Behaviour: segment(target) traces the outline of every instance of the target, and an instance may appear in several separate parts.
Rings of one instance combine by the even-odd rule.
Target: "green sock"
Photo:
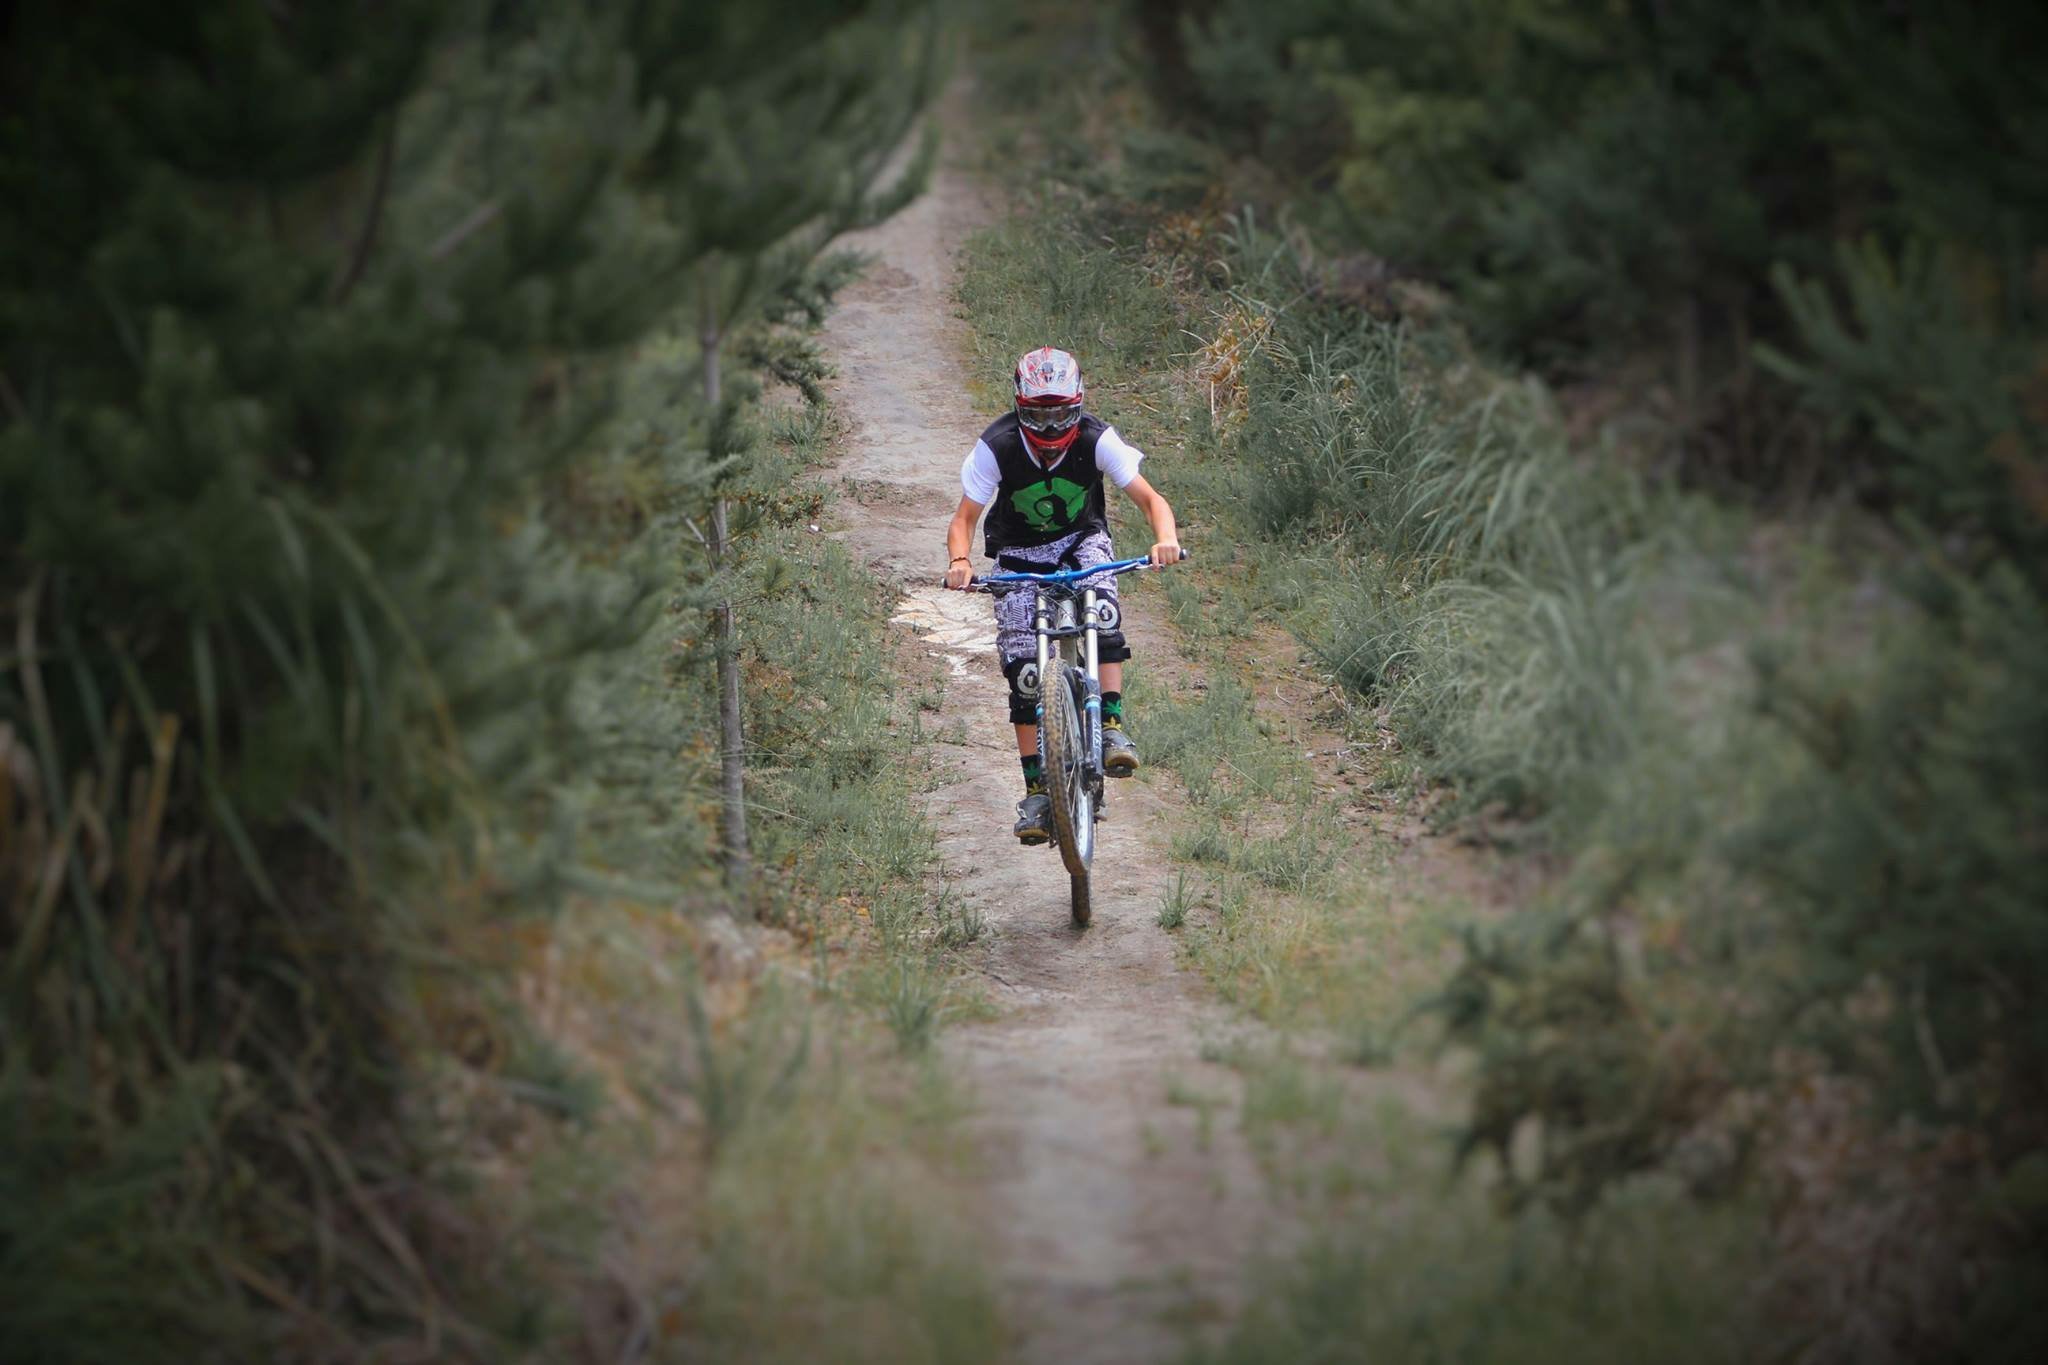
[[[1043,769],[1040,755],[1034,754],[1020,758],[1028,795],[1043,789]]]
[[[1103,692],[1101,696],[1103,722],[1107,725],[1113,722],[1120,725],[1123,715],[1122,696],[1121,692]]]

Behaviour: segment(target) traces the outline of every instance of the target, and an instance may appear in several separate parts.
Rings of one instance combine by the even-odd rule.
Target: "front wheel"
[[[1056,678],[1042,685],[1044,712],[1044,767],[1056,835],[1063,861],[1073,881],[1073,918],[1076,925],[1085,925],[1089,919],[1087,882],[1093,849],[1095,815],[1093,795],[1089,785],[1082,726],[1077,702],[1078,670],[1063,666]]]

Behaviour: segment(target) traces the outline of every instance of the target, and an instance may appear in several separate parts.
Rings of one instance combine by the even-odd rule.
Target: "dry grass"
[[[1205,387],[1210,424],[1218,435],[1227,437],[1242,422],[1250,403],[1246,372],[1249,362],[1273,331],[1271,315],[1234,300],[1216,314],[1212,332],[1196,352],[1196,372]]]

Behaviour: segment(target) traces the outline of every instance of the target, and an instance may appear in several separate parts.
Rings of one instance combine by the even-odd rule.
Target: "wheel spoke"
[[[1043,686],[1049,689],[1044,693],[1047,763],[1053,774],[1054,825],[1059,838],[1063,861],[1072,875],[1085,876],[1093,854],[1093,812],[1081,750],[1081,728],[1076,704],[1073,673],[1070,665]]]

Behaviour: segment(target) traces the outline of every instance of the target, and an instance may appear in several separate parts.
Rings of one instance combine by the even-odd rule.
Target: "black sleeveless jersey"
[[[1027,450],[1017,417],[1013,411],[994,421],[979,437],[995,456],[1001,481],[985,519],[986,552],[991,558],[1008,549],[1045,544],[1074,533],[1108,529],[1103,474],[1096,464],[1096,444],[1108,426],[1097,417],[1083,413],[1078,434],[1057,466],[1046,471]]]

